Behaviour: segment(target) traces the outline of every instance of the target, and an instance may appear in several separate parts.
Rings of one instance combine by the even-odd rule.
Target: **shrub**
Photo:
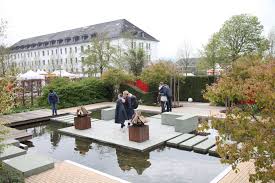
[[[14,171],[9,170],[0,165],[0,183],[24,183],[24,178],[21,174]]]
[[[193,76],[191,77],[187,77],[183,80],[181,81],[180,90],[180,100],[183,101],[187,101],[187,99],[191,97],[192,98],[194,102],[207,102],[207,100],[203,98],[203,93],[202,93],[206,88],[207,85],[211,85],[214,81],[214,77],[212,76]]]
[[[56,78],[58,79],[53,80],[49,85],[43,88],[42,95],[38,100],[39,107],[40,106],[48,106],[48,99],[47,101],[48,94],[50,89],[53,89],[58,95],[60,100],[59,107],[59,108],[63,108],[76,106],[89,104],[99,102],[108,101],[111,99],[112,93],[111,89],[109,85],[103,83],[103,81],[93,78],[86,78],[81,80],[75,81],[71,81],[66,79],[60,78]]]

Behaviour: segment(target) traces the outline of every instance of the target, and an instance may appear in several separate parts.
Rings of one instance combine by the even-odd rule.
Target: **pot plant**
[[[83,107],[83,106],[78,109],[77,108],[76,117],[74,119],[74,123],[75,129],[77,129],[82,130],[91,128],[91,119],[89,115],[91,114]]]

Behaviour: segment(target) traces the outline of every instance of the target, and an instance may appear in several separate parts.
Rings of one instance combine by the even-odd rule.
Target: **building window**
[[[56,54],[58,54],[58,49],[56,49]]]
[[[70,53],[72,53],[72,48],[70,46]]]
[[[35,57],[36,56],[36,52],[34,52]],[[22,59],[22,54],[21,57]]]
[[[60,48],[60,54],[62,54],[62,48]]]
[[[38,56],[40,56],[40,52],[38,50]],[[25,58],[25,53],[24,56]]]
[[[139,48],[143,49],[143,42],[142,42],[140,43],[139,44]]]
[[[49,50],[47,50],[47,55],[49,55]]]
[[[88,45],[88,50],[90,50],[90,45]]]
[[[53,55],[53,50],[51,50],[52,53],[51,54]]]
[[[65,48],[65,54],[67,54],[67,48]]]
[[[43,51],[42,50],[42,55],[45,56],[45,52]]]
[[[43,60],[43,65],[45,65],[45,60]]]
[[[49,66],[50,62],[48,59],[48,64]]]
[[[81,61],[84,62],[84,57],[81,57]]]
[[[131,47],[132,49],[136,49],[136,42],[134,41],[131,42]]]
[[[81,51],[83,54],[84,50],[84,47],[82,45],[81,47]]]
[[[65,62],[67,65],[67,59],[66,57]]]
[[[70,61],[72,65],[73,63],[73,59],[71,57]]]
[[[77,53],[77,47],[75,47],[75,53]]]
[[[75,62],[77,65],[78,61],[77,58],[75,58]]]
[[[61,64],[63,64],[63,60],[61,58],[60,60]]]

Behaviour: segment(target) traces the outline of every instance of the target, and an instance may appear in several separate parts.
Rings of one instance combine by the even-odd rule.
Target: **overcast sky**
[[[0,18],[4,18],[8,21],[7,42],[10,45],[22,39],[74,28],[90,25],[123,18],[128,20],[151,35],[160,40],[158,52],[160,58],[176,58],[178,50],[185,41],[191,42],[193,50],[193,54],[195,57],[198,51],[214,32],[218,31],[224,21],[234,15],[245,13],[258,16],[265,29],[265,36],[275,24],[275,0],[134,0],[40,0],[0,0]]]

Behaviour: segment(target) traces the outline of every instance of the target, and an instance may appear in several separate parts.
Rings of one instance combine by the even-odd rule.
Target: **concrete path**
[[[70,161],[65,160],[67,161],[60,162],[55,164],[55,168],[39,174],[37,175],[32,176],[25,179],[25,183],[40,183],[44,182],[51,183],[128,183],[128,182],[118,178],[101,172]]]

